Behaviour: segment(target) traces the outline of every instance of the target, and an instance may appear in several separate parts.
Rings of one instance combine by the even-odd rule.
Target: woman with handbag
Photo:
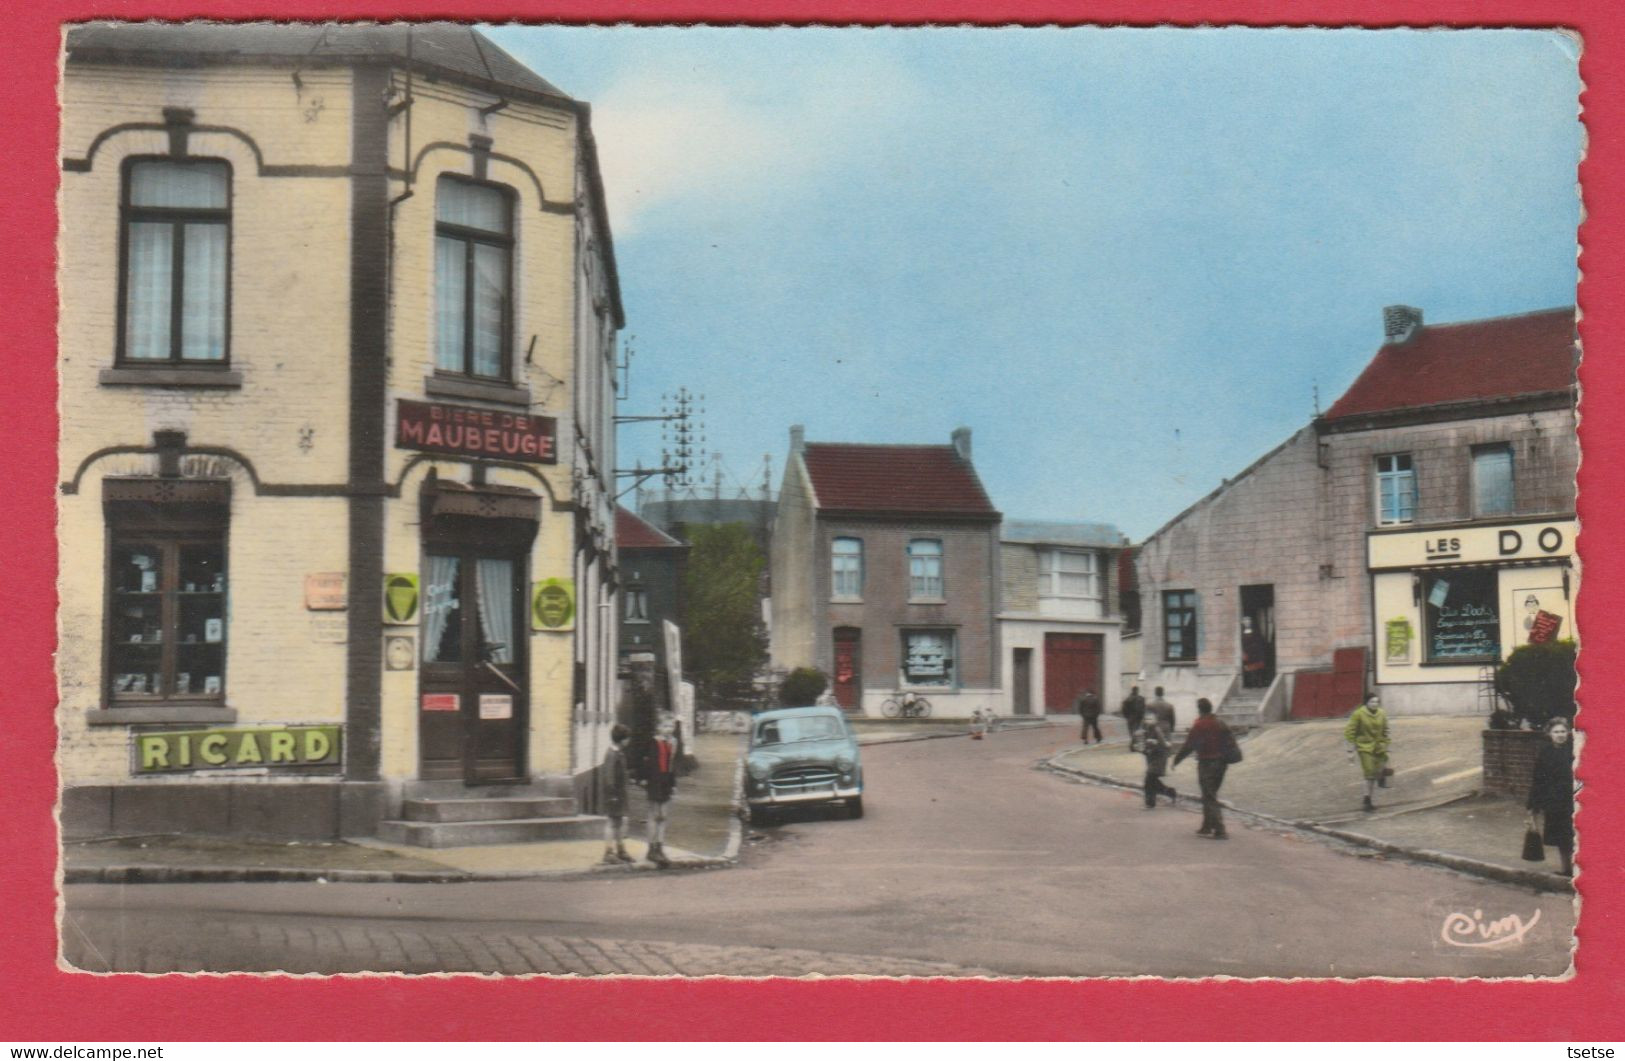
[[[1537,755],[1526,805],[1528,810],[1527,827],[1531,832],[1538,829],[1544,844],[1556,847],[1560,855],[1562,876],[1571,876],[1574,839],[1572,820],[1574,788],[1573,766],[1574,750],[1569,719],[1557,717],[1547,722],[1546,733],[1550,740],[1543,743]]]
[[[1344,740],[1349,743],[1351,762],[1357,756],[1364,777],[1365,791],[1362,807],[1366,811],[1374,811],[1373,796],[1376,788],[1383,782],[1388,762],[1389,732],[1388,721],[1377,696],[1372,695],[1367,702],[1356,708],[1349,718],[1344,731]]]

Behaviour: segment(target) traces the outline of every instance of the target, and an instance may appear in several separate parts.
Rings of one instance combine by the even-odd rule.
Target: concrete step
[[[402,816],[406,821],[423,822],[462,822],[516,820],[574,816],[576,809],[576,800],[566,797],[479,797],[448,799],[440,798],[409,799],[403,802]]]
[[[403,797],[410,800],[423,799],[427,800],[436,799],[547,798],[573,795],[573,785],[568,777],[545,777],[528,782],[471,785],[461,780],[422,781],[418,780],[406,782],[402,790]]]
[[[603,836],[605,818],[593,815],[574,815],[566,817],[552,817],[490,821],[438,822],[403,821],[380,821],[377,836],[386,842],[433,848],[522,843],[599,838]]]

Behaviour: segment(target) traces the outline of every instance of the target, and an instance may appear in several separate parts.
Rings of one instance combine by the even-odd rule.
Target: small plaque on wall
[[[396,671],[408,671],[413,669],[415,661],[415,645],[413,637],[393,635],[385,637],[385,661],[387,670]]]
[[[421,709],[426,712],[442,711],[449,712],[455,712],[459,710],[459,695],[454,693],[445,694],[422,694],[421,699]]]
[[[511,719],[513,715],[513,696],[506,694],[481,694],[479,698],[479,718],[487,720],[496,720]]]

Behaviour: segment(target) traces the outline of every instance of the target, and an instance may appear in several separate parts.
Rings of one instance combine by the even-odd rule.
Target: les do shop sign
[[[455,456],[546,464],[556,463],[556,419],[549,417],[505,412],[439,403],[429,403],[398,399],[395,447]]]

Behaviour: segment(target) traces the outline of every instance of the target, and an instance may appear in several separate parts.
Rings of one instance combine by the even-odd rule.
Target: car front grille
[[[791,794],[809,789],[834,787],[838,779],[836,772],[826,767],[818,766],[803,766],[780,770],[772,776],[770,783],[775,793]]]

